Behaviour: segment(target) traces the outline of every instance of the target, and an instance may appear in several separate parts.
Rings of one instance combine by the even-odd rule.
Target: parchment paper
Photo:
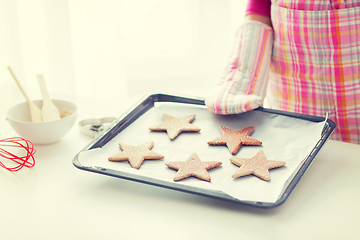
[[[78,157],[79,162],[84,166],[93,166],[102,167],[123,172],[135,174],[165,181],[172,182],[176,171],[167,167],[164,163],[168,161],[186,161],[194,151],[202,161],[221,161],[223,165],[209,171],[211,182],[206,182],[193,177],[178,182],[176,183],[221,191],[235,198],[245,201],[255,201],[273,203],[277,201],[306,158],[320,139],[325,122],[315,123],[310,121],[257,111],[252,111],[236,115],[225,116],[212,114],[203,106],[195,106],[190,104],[168,103],[157,103],[154,107],[140,117],[103,147],[81,152]],[[264,150],[267,160],[286,161],[286,166],[270,170],[271,181],[267,182],[252,175],[235,179],[230,176],[239,168],[228,160],[233,157],[251,158],[260,150]],[[152,150],[165,156],[164,160],[145,160],[139,170],[131,168],[128,162],[108,162],[108,157],[121,151],[117,143],[121,142],[131,145],[139,145],[152,140],[154,144]],[[256,131],[250,136],[263,142],[263,146],[241,146],[239,152],[233,156],[225,146],[209,146],[207,142],[221,136],[220,125],[235,130],[254,125]],[[175,140],[170,140],[165,132],[150,132],[148,128],[162,122],[163,113],[178,117],[182,117],[192,114],[197,114],[193,123],[202,129],[197,133],[181,133]]]

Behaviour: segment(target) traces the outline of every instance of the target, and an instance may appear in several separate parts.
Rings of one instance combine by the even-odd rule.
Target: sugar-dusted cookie
[[[278,168],[284,166],[286,163],[282,161],[266,160],[265,156],[264,151],[260,150],[254,157],[250,158],[231,158],[230,161],[234,164],[241,167],[233,174],[232,178],[236,178],[252,174],[266,181],[270,181],[270,175],[269,170],[274,168]]]
[[[242,129],[236,131],[222,126],[220,126],[220,130],[222,134],[222,136],[213,140],[208,142],[209,145],[226,145],[232,154],[235,155],[238,151],[242,144],[243,145],[262,145],[262,142],[253,138],[249,136],[254,130],[254,127],[252,126]]]
[[[182,132],[198,132],[202,129],[190,123],[195,119],[195,114],[191,115],[181,118],[176,118],[172,116],[165,114],[163,114],[163,122],[160,124],[153,127],[150,127],[149,130],[154,131],[166,131],[170,139],[172,140],[176,137]]]
[[[207,170],[220,166],[223,163],[215,161],[207,162],[202,162],[199,158],[196,153],[192,153],[188,160],[184,161],[173,162],[169,162],[165,163],[168,167],[173,169],[178,170],[178,171],[173,179],[174,181],[178,181],[192,176],[207,181],[211,182],[211,178]]]
[[[130,165],[135,169],[139,169],[144,160],[149,160],[162,159],[165,157],[164,156],[155,152],[151,151],[151,150],[153,146],[153,142],[147,142],[147,143],[140,145],[137,146],[129,145],[122,143],[119,144],[120,148],[122,151],[121,153],[114,155],[108,158],[109,161],[129,161]]]

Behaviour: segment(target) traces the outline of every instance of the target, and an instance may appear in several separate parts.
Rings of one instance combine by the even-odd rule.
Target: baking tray
[[[249,201],[245,200],[240,200],[220,191],[179,184],[175,182],[170,182],[121,171],[99,166],[84,166],[79,160],[79,156],[82,152],[87,151],[105,146],[111,140],[144,114],[155,106],[155,104],[164,102],[197,105],[205,105],[204,99],[193,97],[179,96],[164,94],[154,94],[146,97],[112,123],[109,129],[104,132],[81,150],[73,159],[74,166],[82,170],[143,183],[194,194],[230,201],[241,204],[264,208],[270,208],[278,206],[285,202],[294,188],[306,171],[319,151],[335,129],[335,123],[329,119],[321,117],[301,114],[282,111],[270,109],[260,108],[253,110],[278,115],[287,116],[285,117],[300,119],[316,123],[321,122],[325,122],[321,137],[309,155],[305,159],[281,195],[276,202]]]

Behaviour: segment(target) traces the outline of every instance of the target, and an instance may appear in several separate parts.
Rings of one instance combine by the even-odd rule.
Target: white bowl
[[[18,104],[9,109],[7,113],[7,119],[15,131],[22,137],[31,141],[35,144],[48,144],[56,142],[68,133],[73,126],[77,117],[77,107],[72,103],[68,101],[62,100],[53,100],[54,103],[58,108],[61,115],[68,113],[68,115],[63,117],[59,120],[44,122],[31,122],[30,113],[28,106],[26,102]],[[37,100],[33,103],[41,108],[42,100]]]

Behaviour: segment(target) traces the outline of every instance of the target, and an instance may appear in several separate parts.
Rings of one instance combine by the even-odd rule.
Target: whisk
[[[23,138],[19,137],[10,137],[12,138],[0,139],[0,166],[12,172],[20,171],[19,170],[24,167],[31,168],[35,165],[34,153],[35,155],[36,151],[32,142]],[[19,152],[18,149],[23,149]],[[5,162],[7,163],[5,166]]]

